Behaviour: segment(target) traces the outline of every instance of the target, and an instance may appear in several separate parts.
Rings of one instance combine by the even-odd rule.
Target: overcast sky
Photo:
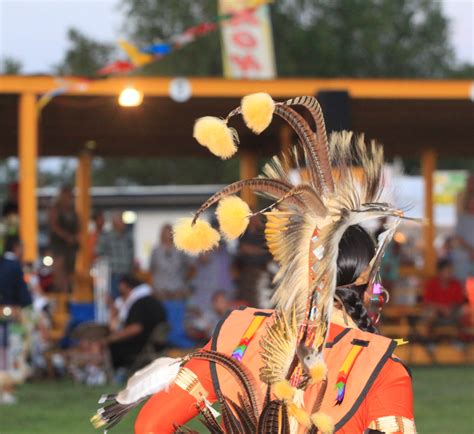
[[[76,27],[88,35],[98,40],[113,42],[120,36],[121,16],[117,0],[0,0],[0,58],[7,56],[14,57],[22,62],[24,73],[47,72],[54,65],[60,62],[67,45],[66,32],[69,27]],[[451,23],[451,36],[458,60],[474,63],[474,0],[440,0]]]

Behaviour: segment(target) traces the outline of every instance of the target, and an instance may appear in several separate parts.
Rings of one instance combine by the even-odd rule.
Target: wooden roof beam
[[[472,98],[473,90],[473,82],[469,80],[447,80],[355,79],[285,78],[273,80],[229,80],[221,78],[197,78],[189,77],[193,97],[240,97],[250,93],[264,91],[279,99],[293,97],[299,95],[314,95],[321,90],[347,90],[353,98],[388,99],[457,99],[468,100]],[[145,96],[169,96],[169,87],[172,77],[132,77],[115,77],[90,81],[84,90],[74,89],[67,92],[68,95],[96,95],[111,96],[118,95],[122,89],[128,86],[132,86],[142,91]],[[20,94],[26,92],[42,94],[62,85],[56,78],[48,76],[0,76],[0,94]],[[73,77],[61,77],[64,81],[76,79]]]

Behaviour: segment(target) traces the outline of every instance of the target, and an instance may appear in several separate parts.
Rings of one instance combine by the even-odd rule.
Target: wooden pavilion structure
[[[37,156],[77,156],[79,160],[77,175],[77,203],[83,229],[82,244],[86,245],[90,205],[89,190],[90,186],[91,150],[99,156],[171,157],[208,155],[207,150],[197,144],[192,137],[192,129],[195,118],[208,114],[224,116],[237,105],[244,94],[261,91],[269,92],[276,100],[301,95],[314,95],[321,91],[345,91],[349,92],[352,129],[357,132],[365,132],[368,138],[375,138],[385,145],[385,153],[389,156],[420,157],[425,184],[425,209],[428,222],[423,228],[425,241],[425,274],[432,274],[435,264],[433,213],[433,175],[438,159],[445,156],[474,157],[474,121],[473,82],[466,80],[307,79],[281,79],[266,81],[227,80],[218,78],[189,78],[193,96],[185,103],[175,102],[169,97],[171,78],[159,77],[122,77],[91,81],[81,90],[76,87],[52,100],[39,114],[37,107],[38,97],[60,86],[53,77],[0,76],[0,157],[18,155],[20,166],[20,232],[25,248],[25,260],[34,261],[37,255]],[[272,155],[292,139],[280,123],[276,122],[258,138],[243,128],[239,128],[242,145],[240,155],[242,178],[256,175],[258,156]],[[144,101],[138,108],[123,108],[117,102],[118,95],[128,85],[144,93]],[[88,275],[90,260],[83,251],[78,264],[78,275]]]

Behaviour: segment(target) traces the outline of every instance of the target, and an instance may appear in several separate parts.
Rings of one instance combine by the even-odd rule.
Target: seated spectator
[[[217,320],[222,319],[225,314],[231,310],[237,308],[236,304],[228,297],[228,293],[223,290],[219,290],[214,293],[212,297],[212,304],[213,310]]]
[[[114,368],[130,368],[138,354],[143,348],[156,326],[162,323],[166,322],[166,314],[162,305],[156,298],[152,296],[152,291],[149,285],[142,283],[130,275],[124,275],[119,280],[119,288],[120,296],[115,304],[118,323],[118,329],[110,334],[105,340],[110,350]]]
[[[424,290],[423,301],[425,306],[427,319],[430,331],[434,326],[447,325],[454,325],[459,326],[462,314],[462,306],[465,301],[465,297],[464,290],[460,282],[454,278],[454,270],[451,261],[443,259],[438,262],[437,269],[437,275],[426,283]]]
[[[107,355],[103,350],[101,343],[109,333],[107,326],[102,325],[91,322],[83,322],[73,330],[71,337],[75,343],[74,347],[69,350],[67,356],[68,359],[67,368],[75,381],[81,383],[92,386],[97,385],[102,385],[106,383],[111,373]]]
[[[200,344],[205,344],[212,336],[214,329],[227,312],[238,307],[236,303],[229,297],[228,291],[224,290],[218,290],[213,293],[211,297],[211,309],[203,309],[197,306],[191,306],[187,313],[186,323],[185,325],[187,334]]]

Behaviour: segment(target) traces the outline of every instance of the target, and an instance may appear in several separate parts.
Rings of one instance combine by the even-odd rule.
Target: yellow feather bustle
[[[311,420],[309,414],[302,408],[294,404],[290,404],[288,407],[288,414],[293,417],[297,420],[299,424],[307,428],[311,427]]]
[[[311,415],[311,420],[313,424],[317,427],[319,432],[323,434],[333,434],[335,428],[333,420],[330,416],[322,412],[318,412]]]
[[[251,211],[247,203],[237,196],[230,196],[220,200],[216,211],[216,215],[220,226],[220,229],[224,235],[229,240],[234,240],[243,234],[247,228]]]
[[[320,361],[319,361],[313,366],[309,369],[312,382],[317,383],[321,381],[326,378],[327,374],[327,367],[324,361],[322,360]]]
[[[236,131],[228,127],[226,121],[212,116],[206,116],[196,120],[193,132],[193,136],[202,146],[206,147],[215,155],[223,159],[227,159],[233,156],[237,150],[236,142],[238,142],[238,137]]]
[[[285,380],[280,380],[282,381],[278,381],[272,385],[272,390],[277,399],[287,401],[292,401],[295,394],[296,389],[289,384],[289,382]]]
[[[272,120],[275,104],[271,96],[266,93],[261,92],[248,95],[244,97],[241,102],[241,107],[243,118],[248,128],[249,128],[258,135],[268,127]]]
[[[197,255],[202,252],[209,251],[218,245],[220,238],[219,233],[207,222],[203,220],[197,220],[193,226],[192,223],[192,218],[183,218],[173,227],[174,242],[176,247],[192,255]]]

